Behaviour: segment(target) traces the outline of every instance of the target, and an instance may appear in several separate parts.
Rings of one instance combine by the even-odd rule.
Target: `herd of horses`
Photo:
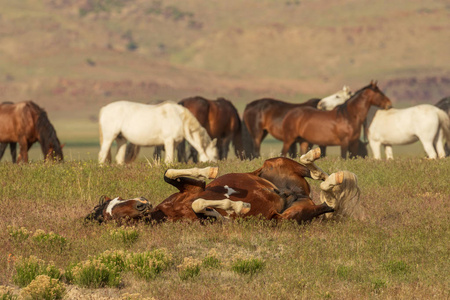
[[[347,87],[328,97],[321,99],[311,99],[303,103],[295,104],[269,98],[258,99],[248,104],[243,112],[242,121],[237,110],[230,101],[220,98],[214,101],[199,97],[186,98],[177,103],[168,101],[154,105],[123,101],[113,102],[101,108],[99,115],[100,150],[98,158],[100,164],[111,161],[111,147],[114,140],[117,145],[116,163],[123,164],[135,160],[141,146],[156,146],[157,151],[165,150],[165,163],[171,163],[177,155],[179,160],[186,160],[185,140],[192,149],[190,153],[194,161],[211,162],[227,158],[230,144],[234,146],[236,156],[241,159],[259,157],[262,141],[269,134],[283,142],[281,157],[266,160],[261,168],[249,173],[232,173],[217,177],[218,168],[168,169],[164,175],[164,180],[179,190],[154,208],[145,198],[126,199],[102,197],[100,202],[86,219],[102,222],[111,219],[143,220],[149,223],[167,221],[215,219],[224,220],[238,216],[258,216],[271,220],[294,220],[300,223],[315,218],[343,217],[352,216],[360,219],[365,216],[360,202],[356,175],[345,170],[328,175],[313,162],[325,155],[327,146],[341,146],[341,158],[367,156],[366,142],[361,139],[361,132],[370,145],[375,158],[380,159],[380,146],[384,145],[387,159],[393,158],[392,145],[410,143],[420,140],[430,160],[445,157],[450,143],[450,97],[444,98],[435,105],[424,104],[404,109],[394,109],[390,100],[378,87],[375,81],[353,93]],[[0,103],[0,160],[9,144],[13,162],[28,162],[28,149],[36,142],[40,143],[45,160],[63,161],[63,148],[44,110],[31,101],[16,103]],[[305,177],[321,180],[320,205],[311,200],[311,188]],[[300,162],[284,157],[289,154],[293,158],[297,153],[297,142],[300,146]],[[378,108],[371,122],[367,122],[370,107]],[[16,143],[21,147],[16,161]],[[206,185],[205,178],[215,179]]]

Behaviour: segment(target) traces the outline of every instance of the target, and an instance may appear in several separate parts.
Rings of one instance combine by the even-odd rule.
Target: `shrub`
[[[9,225],[8,227],[7,225],[7,231],[12,241],[16,243],[20,243],[23,242],[28,239],[29,235],[30,235],[30,231],[29,231],[24,227],[17,228]]]
[[[13,289],[9,287],[5,286],[0,286],[0,300],[14,300],[18,299],[18,296],[13,293]]]
[[[264,262],[261,260],[256,258],[252,258],[250,259],[238,259],[232,264],[231,269],[235,272],[240,274],[244,274],[252,276],[259,271],[264,267]]]
[[[70,282],[74,283],[82,287],[94,288],[107,287],[116,287],[120,284],[121,280],[120,272],[120,268],[111,264],[107,264],[103,263],[101,259],[97,258],[92,258],[88,260],[69,267],[66,272],[66,279]]]
[[[213,248],[204,259],[203,258],[202,264],[204,267],[209,268],[218,268],[221,266],[221,262],[217,255],[216,251]]]
[[[19,257],[15,264],[16,273],[13,278],[14,283],[21,287],[27,286],[29,284],[39,275],[47,275],[52,278],[57,279],[61,278],[61,271],[55,267],[52,263],[48,264],[34,256],[30,256],[29,258],[25,258]]]
[[[148,251],[141,253],[137,253],[130,255],[127,262],[128,268],[131,272],[140,277],[147,280],[155,278],[159,274],[164,270],[167,269],[171,262],[172,258],[170,254],[164,249],[159,249],[152,251]]]
[[[34,233],[32,237],[33,241],[41,247],[52,250],[57,248],[60,253],[66,248],[67,244],[67,239],[64,237],[52,232],[46,234],[44,230],[39,229],[34,232]]]
[[[65,288],[62,283],[58,280],[50,277],[46,275],[39,275],[25,288],[22,291],[22,296],[26,299],[34,299],[39,300],[43,299],[45,300],[62,299],[65,292]]]
[[[200,271],[200,266],[202,262],[199,260],[195,259],[191,257],[185,257],[182,264],[178,266],[179,272],[179,276],[182,280],[186,280],[190,278],[193,278],[199,275]]]
[[[140,233],[139,232],[136,228],[130,227],[119,227],[121,228],[114,229],[110,231],[110,235],[115,241],[119,241],[123,243],[126,246],[130,246],[135,242],[136,242],[139,237]]]

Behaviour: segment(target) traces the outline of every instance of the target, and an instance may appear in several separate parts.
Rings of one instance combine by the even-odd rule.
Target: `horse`
[[[342,90],[334,94],[327,97],[323,98],[318,102],[317,107],[318,109],[323,110],[331,110],[335,108],[336,106],[341,104],[348,100],[353,94],[351,90],[348,86],[343,86]]]
[[[360,201],[360,192],[355,174],[347,171],[341,171],[328,175],[313,162],[320,157],[320,149],[316,148],[301,157],[299,163],[288,158],[280,157],[266,160],[261,168],[249,173],[230,173],[218,177],[218,167],[183,169],[168,169],[164,174],[164,180],[179,191],[171,195],[155,207],[147,210],[141,214],[143,221],[150,223],[158,223],[168,221],[179,221],[183,220],[198,221],[209,219],[224,221],[231,218],[253,216],[277,221],[286,220],[294,220],[299,223],[307,222],[328,213],[327,218],[337,218],[352,217],[363,220],[364,214]],[[323,181],[320,184],[322,204],[315,204],[310,197],[311,187],[305,178],[311,178]],[[208,184],[204,180],[208,178],[215,179]],[[96,210],[102,212],[104,208]]]
[[[8,145],[10,146],[10,151],[11,155],[12,163],[16,163],[17,157],[17,152],[16,148],[18,143],[12,142],[8,143],[0,143],[0,160],[1,160]]]
[[[144,213],[152,208],[152,206],[148,200],[143,197],[136,198],[130,199],[123,199],[119,197],[113,199],[105,196],[101,196],[99,200],[99,204],[85,217],[85,221],[92,221],[94,220],[101,223],[111,220],[121,221],[121,219],[136,220],[142,218]]]
[[[450,118],[450,96],[445,98],[444,98],[439,101],[435,104],[435,106],[445,111],[448,115]],[[449,156],[450,154],[450,146],[448,146],[448,143],[447,143],[444,148],[445,148],[446,156]]]
[[[227,159],[229,148],[230,143],[233,142],[236,156],[241,159],[243,158],[243,149],[241,133],[241,121],[237,110],[231,102],[223,98],[219,98],[216,100],[209,100],[199,96],[186,98],[179,101],[178,103],[186,108],[196,117],[199,122],[206,130],[212,139],[217,139],[218,156],[220,160]],[[195,163],[197,161],[197,154],[193,153],[192,155]]]
[[[285,116],[288,112],[298,107],[312,107],[316,108],[321,99],[314,98],[302,103],[290,103],[279,100],[268,98],[264,98],[250,102],[246,107],[243,114],[244,130],[248,131],[252,145],[245,155],[248,157],[259,157],[261,144],[264,139],[267,135],[269,133],[278,140],[283,140],[283,134],[282,123]],[[295,143],[289,152],[291,157],[295,157],[296,153]],[[347,89],[346,92],[340,91],[335,94],[348,94]],[[323,150],[322,153],[326,153]]]
[[[164,145],[166,151],[165,162],[169,163],[173,162],[175,146],[184,139],[194,146],[199,153],[201,162],[217,160],[216,140],[211,140],[208,134],[193,115],[185,108],[177,103],[168,101],[155,105],[151,105],[127,101],[118,101],[109,104],[101,108],[99,114],[100,151],[98,157],[100,165],[111,160],[110,150],[113,140],[116,140],[118,150],[115,161],[119,164],[125,164],[126,145],[127,141],[137,146],[151,146]],[[139,147],[133,147],[137,152]]]
[[[324,111],[311,107],[298,107],[291,110],[285,117],[282,124],[282,129],[284,133],[282,155],[285,156],[293,143],[300,142],[301,154],[306,153],[309,144],[315,144],[321,146],[334,146],[339,145],[341,148],[341,157],[345,159],[349,150],[351,159],[356,156],[360,142],[359,138],[361,133],[361,128],[371,105],[375,105],[384,109],[388,109],[392,107],[392,103],[389,98],[384,95],[378,87],[376,82],[372,82],[358,91],[347,101],[331,111]]]
[[[369,143],[375,159],[381,159],[380,150],[380,146],[384,144],[386,159],[393,159],[392,145],[400,145],[412,143],[420,140],[429,158],[433,159],[445,157],[443,138],[444,134],[448,145],[450,144],[450,118],[444,111],[435,106],[428,104],[419,105],[403,109],[391,109],[387,111],[377,111],[368,130]]]
[[[49,120],[46,111],[31,101],[15,103],[4,103],[0,104],[0,140],[3,150],[0,157],[3,156],[5,145],[9,143],[11,148],[12,161],[16,163],[15,156],[15,143],[19,144],[20,152],[16,162],[28,162],[28,151],[35,142],[39,142],[45,160],[63,161],[63,156],[62,147],[53,126]]]

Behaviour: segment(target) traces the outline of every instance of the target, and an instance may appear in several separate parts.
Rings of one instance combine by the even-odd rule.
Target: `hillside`
[[[356,90],[375,78],[383,90],[396,103],[433,103],[450,94],[450,56],[447,43],[450,38],[450,5],[445,1],[377,1],[341,0],[337,1],[259,0],[245,1],[155,0],[151,1],[137,0],[30,0],[18,1],[0,0],[0,101],[17,101],[32,99],[49,111],[53,119],[79,119],[95,121],[98,110],[104,104],[120,99],[150,102],[166,99],[178,100],[193,95],[202,95],[210,98],[225,97],[233,101],[241,112],[247,103],[260,97],[273,97],[289,101],[302,102],[312,97],[321,97],[335,92],[345,84]]]

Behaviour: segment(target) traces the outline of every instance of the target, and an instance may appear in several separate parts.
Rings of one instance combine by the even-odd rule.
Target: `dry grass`
[[[64,270],[72,263],[78,263],[109,250],[125,250],[138,253],[156,249],[167,249],[174,263],[159,275],[149,281],[138,279],[131,273],[123,273],[120,289],[88,289],[66,284],[67,299],[75,299],[84,296],[119,298],[126,294],[136,294],[157,299],[174,299],[187,295],[192,299],[229,299],[248,298],[305,299],[318,298],[347,299],[375,298],[388,299],[433,298],[440,299],[448,297],[449,285],[449,207],[448,200],[450,196],[448,160],[432,161],[415,158],[401,158],[395,161],[353,160],[345,161],[334,158],[320,160],[320,166],[329,172],[345,169],[357,173],[362,193],[361,197],[369,216],[367,221],[315,222],[301,226],[292,223],[274,224],[259,219],[203,226],[199,224],[170,223],[154,226],[140,224],[134,229],[140,234],[132,242],[114,238],[110,233],[118,230],[114,224],[100,225],[83,223],[83,218],[97,202],[97,198],[103,194],[126,197],[145,196],[155,205],[172,193],[174,188],[164,183],[162,177],[165,166],[153,166],[143,163],[123,167],[111,166],[100,168],[95,162],[89,161],[49,165],[38,163],[18,166],[0,164],[2,209],[0,213],[0,285],[13,286],[14,258],[34,255]],[[260,166],[262,159],[241,163],[235,159],[218,163],[221,173],[250,171]],[[187,261],[201,262],[212,256],[219,262],[212,267],[201,265],[195,276],[180,276],[180,267]],[[68,241],[63,247],[49,247],[31,238],[36,231],[63,237]],[[233,264],[238,261],[250,261],[254,259],[262,262],[264,266],[251,276],[233,271]],[[30,238],[16,240],[8,235],[7,225],[17,228],[24,227],[30,232]],[[312,181],[314,198],[318,198],[318,185]]]

